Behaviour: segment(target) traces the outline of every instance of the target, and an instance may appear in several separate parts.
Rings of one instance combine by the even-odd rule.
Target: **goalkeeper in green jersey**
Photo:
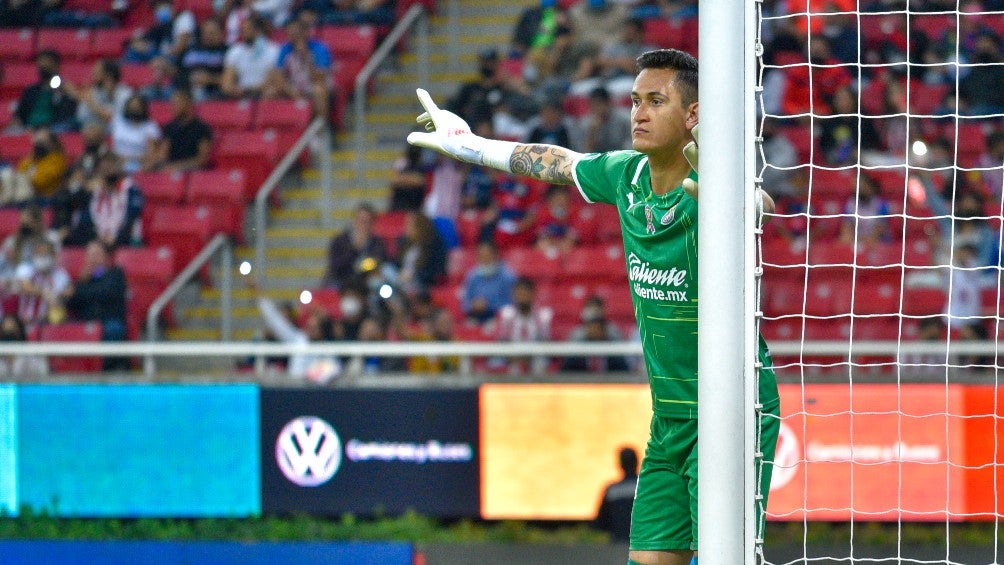
[[[651,388],[653,416],[632,512],[629,563],[660,565],[686,565],[697,548],[697,249],[697,208],[698,66],[696,58],[681,51],[670,49],[647,52],[637,59],[638,73],[632,91],[632,150],[582,154],[554,145],[524,144],[486,139],[472,134],[466,121],[437,107],[424,89],[417,92],[425,111],[417,118],[427,131],[409,134],[408,143],[429,148],[457,159],[558,184],[575,184],[585,201],[615,205],[619,211],[629,282]],[[768,350],[760,339],[759,420],[762,458],[757,460],[757,474],[763,499],[757,503],[758,527],[762,526],[778,429],[779,399]],[[759,204],[767,212],[773,211],[773,201],[761,191]],[[742,386],[741,375],[736,375],[735,387]]]

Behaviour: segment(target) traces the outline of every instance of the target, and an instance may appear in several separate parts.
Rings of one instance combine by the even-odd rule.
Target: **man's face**
[[[373,219],[372,215],[367,211],[363,210],[358,210],[353,219],[353,225],[357,233],[368,236],[372,231]]]
[[[490,247],[486,245],[478,246],[477,253],[477,263],[480,265],[494,265],[497,260],[496,252]]]
[[[203,45],[209,47],[215,47],[222,46],[225,42],[225,38],[222,29],[216,21],[212,20],[205,20],[202,25],[200,31],[200,37]]]
[[[514,288],[513,295],[513,302],[517,307],[521,307],[525,309],[532,307],[535,297],[534,289],[525,285],[518,285]]]
[[[632,95],[632,148],[648,155],[682,155],[682,147],[693,139],[690,130],[698,123],[698,104],[694,102],[685,107],[681,101],[679,93],[673,82],[677,71],[670,69],[650,69],[643,69],[635,79]]]
[[[103,247],[98,242],[92,242],[87,247],[85,251],[84,262],[87,268],[92,269],[96,267],[105,265],[107,261],[107,255],[105,252]]]
[[[192,101],[184,95],[176,92],[172,95],[171,100],[172,109],[176,115],[183,116],[187,116],[193,109]]]

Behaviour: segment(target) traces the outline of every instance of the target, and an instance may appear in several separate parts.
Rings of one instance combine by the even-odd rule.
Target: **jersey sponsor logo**
[[[323,484],[332,478],[339,468],[342,459],[340,438],[334,429],[328,422],[313,416],[301,416],[287,423],[280,432],[276,442],[275,454],[277,463],[284,476],[293,483],[305,487],[315,487]]]
[[[684,302],[689,300],[688,293],[686,289],[687,270],[678,268],[666,269],[660,269],[651,267],[649,262],[643,261],[634,253],[630,253],[628,257],[628,277],[632,284],[633,291],[641,298],[649,300]]]

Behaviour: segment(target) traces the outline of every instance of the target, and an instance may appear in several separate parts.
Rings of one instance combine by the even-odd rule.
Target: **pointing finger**
[[[430,116],[439,110],[437,106],[427,91],[421,88],[417,88],[416,93],[422,106]]]

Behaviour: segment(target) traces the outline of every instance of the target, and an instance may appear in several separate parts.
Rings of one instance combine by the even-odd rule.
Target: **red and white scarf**
[[[90,203],[90,211],[97,235],[101,240],[115,240],[125,220],[128,206],[128,196],[131,185],[131,179],[127,177],[119,182],[116,188],[110,191],[102,189],[96,192],[93,196]]]

